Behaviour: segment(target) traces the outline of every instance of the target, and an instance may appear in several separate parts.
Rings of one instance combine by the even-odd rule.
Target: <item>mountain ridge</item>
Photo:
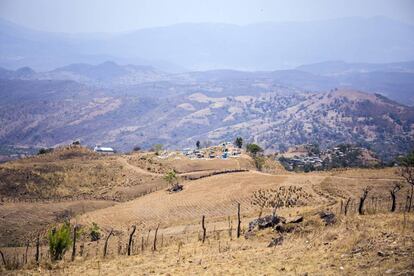
[[[73,62],[99,63],[108,59],[121,60],[129,60],[138,59],[147,64],[156,63],[172,64],[192,71],[225,68],[244,70],[265,70],[286,69],[323,60],[334,60],[341,59],[351,62],[391,62],[397,60],[413,60],[414,26],[384,17],[365,18],[353,17],[323,21],[297,22],[271,22],[239,26],[218,23],[212,24],[190,23],[144,29],[108,36],[64,34],[35,31],[10,23],[0,23],[0,49],[3,54],[0,60],[0,65],[12,68],[27,66],[49,70]],[[353,31],[358,28],[358,35]]]

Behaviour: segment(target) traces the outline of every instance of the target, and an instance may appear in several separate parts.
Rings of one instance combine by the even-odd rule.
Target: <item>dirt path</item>
[[[130,164],[125,158],[121,157],[117,157],[117,160],[121,163],[128,168],[129,168],[134,171],[141,174],[149,175],[161,177],[162,175],[163,174],[153,173],[155,172],[150,172],[141,168]]]

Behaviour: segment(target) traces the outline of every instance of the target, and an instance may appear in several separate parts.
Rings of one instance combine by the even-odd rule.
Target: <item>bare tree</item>
[[[407,211],[410,212],[412,207],[413,198],[414,190],[414,151],[411,152],[411,153],[406,156],[399,159],[399,163],[400,167],[399,166],[398,174],[404,178],[404,179],[411,187],[408,206],[407,207]]]
[[[396,208],[396,196],[398,192],[402,187],[403,186],[399,183],[395,183],[391,190],[390,188],[390,193],[392,201],[391,212],[395,212]]]

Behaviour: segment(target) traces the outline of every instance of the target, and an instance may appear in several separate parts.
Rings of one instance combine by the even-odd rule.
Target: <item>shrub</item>
[[[91,228],[90,226],[90,231],[89,236],[90,234],[91,241],[96,241],[100,239],[101,238],[101,234],[99,226],[98,227],[97,223],[93,222]]]
[[[49,153],[53,151],[53,149],[51,148],[41,148],[40,150],[39,148],[38,155]]]
[[[63,257],[66,251],[70,246],[72,242],[71,238],[71,234],[70,223],[66,222],[63,224],[58,228],[56,228],[56,227],[49,231],[49,236],[48,234],[49,242],[49,246],[51,259],[52,261],[61,260]]]
[[[152,151],[155,151],[155,154],[158,155],[159,155],[160,151],[163,149],[163,145],[161,144],[154,144],[152,148]]]
[[[255,166],[258,171],[262,171],[263,166],[265,163],[265,158],[262,156],[253,156],[253,161],[254,159]]]

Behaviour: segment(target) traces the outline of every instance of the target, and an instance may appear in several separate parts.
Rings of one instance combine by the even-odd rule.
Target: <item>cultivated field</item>
[[[86,159],[73,158],[54,163],[83,167],[95,162],[117,165],[125,179],[105,189],[125,189],[126,194],[142,185],[135,178],[154,180],[145,192],[117,200],[111,199],[97,200],[101,194],[102,185],[89,194],[97,198],[69,200],[65,198],[46,201],[38,197],[36,202],[12,200],[8,196],[0,206],[2,243],[6,246],[9,240],[14,247],[1,248],[9,264],[13,261],[20,264],[20,269],[12,271],[2,268],[2,273],[19,274],[74,274],[99,275],[198,274],[219,275],[228,274],[307,275],[369,274],[413,275],[414,271],[414,215],[404,211],[408,185],[398,192],[396,213],[390,213],[391,204],[389,191],[395,183],[402,181],[394,168],[378,169],[354,169],[307,173],[290,173],[285,171],[275,162],[268,163],[267,172],[255,171],[248,156],[226,160],[190,160],[184,157],[161,159],[150,153],[136,153],[129,155],[99,156]],[[303,222],[286,224],[287,229],[276,231],[270,228],[248,232],[249,222],[258,217],[260,209],[251,204],[253,192],[292,186],[304,190],[308,196],[297,207],[277,209],[277,214],[288,219],[303,215]],[[47,248],[45,231],[38,231],[46,228],[65,216],[70,217],[72,225],[77,225],[83,229],[77,244],[76,258],[72,263],[69,251],[62,262],[51,263]],[[183,191],[172,193],[167,191],[168,184],[163,180],[163,174],[173,168],[180,173]],[[52,163],[54,158],[45,156],[38,159],[19,161],[4,164],[1,168],[24,168],[25,163],[40,166],[42,158]],[[93,222],[101,228],[102,238],[97,242],[91,242],[87,233]],[[364,215],[358,215],[357,210],[359,198],[366,187],[371,187],[364,209]],[[40,261],[39,268],[34,263],[34,237],[41,232]],[[331,211],[336,217],[336,221],[328,226],[319,216],[319,211]],[[241,236],[237,239],[237,207],[240,203]],[[268,247],[272,239],[280,236],[284,238],[279,245]],[[130,256],[125,256],[133,226],[137,228],[131,239]],[[205,216],[206,238],[203,244],[201,220]],[[113,235],[108,239],[107,256],[103,258],[105,241],[111,231]],[[108,177],[106,169],[113,168],[109,166],[91,175],[99,175],[104,171],[103,179]],[[196,173],[204,177],[193,180],[183,177]],[[72,170],[67,170],[67,179],[74,179],[80,175],[71,176]],[[269,215],[272,210],[265,208],[263,215]],[[80,188],[76,187],[72,191],[74,196]],[[26,240],[30,242],[27,252],[25,245]],[[346,216],[343,210],[348,202]]]

